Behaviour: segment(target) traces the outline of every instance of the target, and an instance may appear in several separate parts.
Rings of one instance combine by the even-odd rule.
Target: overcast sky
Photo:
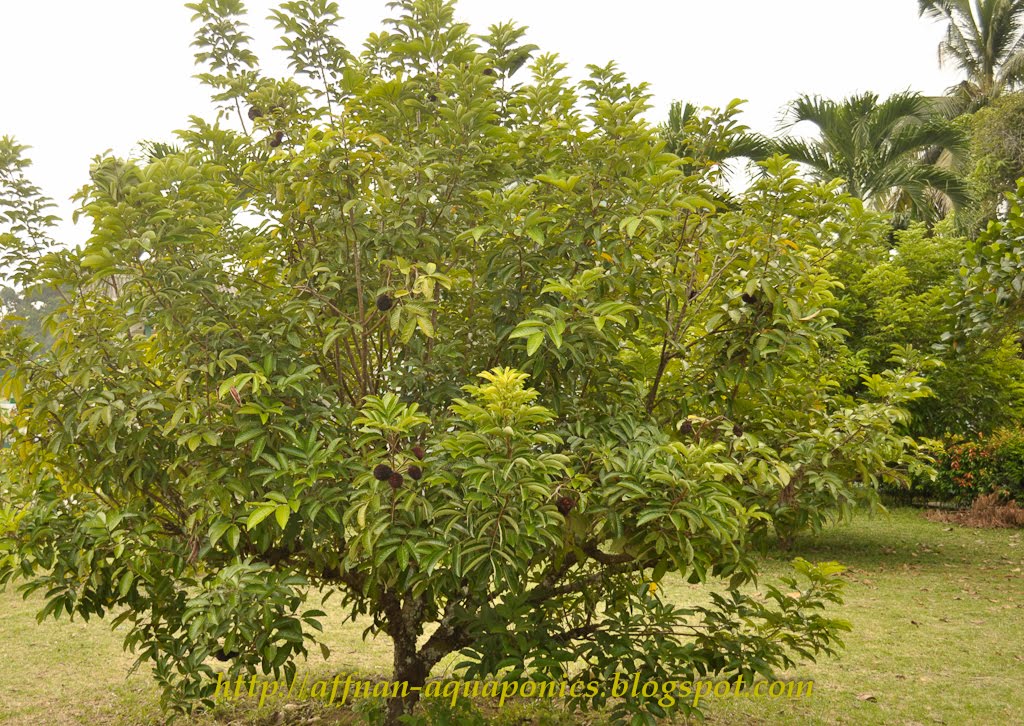
[[[939,69],[936,48],[943,34],[943,25],[918,18],[916,0],[635,0],[624,1],[460,0],[456,13],[479,33],[496,21],[511,19],[529,27],[528,39],[546,51],[556,51],[578,77],[586,64],[616,60],[632,82],[648,81],[654,94],[651,121],[660,121],[674,98],[720,106],[737,97],[748,100],[744,121],[757,131],[774,132],[784,104],[803,92],[839,98],[865,90],[884,95],[908,89],[936,95],[957,81],[954,69]],[[90,159],[108,149],[125,155],[142,139],[170,140],[173,130],[184,127],[189,114],[211,115],[207,92],[194,77],[191,14],[179,0],[4,0],[0,36],[0,67],[4,76],[0,98],[0,135],[12,135],[31,148],[33,180],[60,203],[58,214],[69,219],[73,205],[67,199],[86,182]],[[385,0],[339,0],[344,22],[339,33],[350,49],[357,52],[364,38],[389,14]],[[246,3],[254,47],[267,71],[284,72],[280,54],[271,50],[278,36],[266,17],[277,2],[253,0]],[[59,230],[63,242],[80,243],[89,231],[66,223]]]

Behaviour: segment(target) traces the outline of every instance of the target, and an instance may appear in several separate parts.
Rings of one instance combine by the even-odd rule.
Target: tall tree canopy
[[[1019,92],[1004,95],[970,117],[971,143],[970,150],[972,169],[969,179],[974,199],[970,216],[963,221],[976,231],[982,231],[991,220],[1004,219],[1008,209],[1006,195],[1017,190],[1017,181],[1024,176],[1024,93]]]

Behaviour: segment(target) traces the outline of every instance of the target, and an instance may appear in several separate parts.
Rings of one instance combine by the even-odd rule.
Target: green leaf
[[[265,433],[265,429],[258,427],[254,427],[239,432],[234,439],[234,444],[236,447],[244,444],[260,435]]]
[[[258,525],[268,517],[275,512],[275,505],[260,505],[251,512],[246,522],[246,529],[250,531],[254,529]]]
[[[212,525],[209,534],[210,546],[212,549],[228,529],[232,526],[232,522],[229,520],[219,520]]]
[[[566,325],[564,321],[559,320],[547,329],[548,334],[557,349],[561,349],[563,342],[563,333],[566,327]]]
[[[100,252],[86,255],[82,258],[82,265],[85,267],[99,270],[111,266],[114,260],[112,254],[105,249]]]
[[[278,524],[282,530],[286,528],[291,512],[291,508],[286,504],[281,504],[275,510],[275,517]]]
[[[544,331],[538,331],[528,337],[526,348],[527,355],[531,356],[538,350],[544,339]]]

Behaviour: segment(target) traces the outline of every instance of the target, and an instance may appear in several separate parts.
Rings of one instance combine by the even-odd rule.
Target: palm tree
[[[756,161],[764,159],[771,154],[771,141],[765,137],[751,131],[737,120],[742,102],[735,100],[724,109],[701,109],[689,102],[674,101],[670,106],[667,123],[661,126],[661,134],[666,142],[666,150],[693,161],[683,166],[688,170],[707,164],[723,166],[734,160],[744,158]]]
[[[702,109],[689,102],[674,101],[670,106],[667,122],[658,127],[667,151],[681,157],[679,169],[688,175],[698,174],[715,183],[715,201],[726,208],[733,208],[736,200],[727,183],[739,160],[762,161],[774,153],[773,140],[752,131],[738,120],[742,101],[736,99],[723,109],[707,108]]]
[[[920,15],[948,21],[947,35],[939,47],[940,62],[953,61],[966,75],[966,80],[951,90],[954,112],[971,112],[985,105],[1006,91],[1011,90],[1024,80],[1024,0],[919,0]]]
[[[822,180],[843,179],[846,191],[877,209],[893,212],[901,219],[913,218],[932,221],[968,200],[965,185],[951,167],[953,161],[959,159],[966,145],[964,134],[941,116],[934,102],[916,93],[903,92],[882,101],[871,92],[838,101],[803,95],[788,107],[789,127],[805,120],[818,126],[819,138],[807,140],[785,135],[775,141],[776,150],[811,168],[815,176]],[[940,155],[933,153],[937,148],[945,152]],[[942,162],[931,161],[941,155]]]

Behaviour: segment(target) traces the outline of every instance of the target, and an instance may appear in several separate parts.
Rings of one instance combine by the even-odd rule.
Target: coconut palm
[[[977,110],[1006,91],[1014,89],[1024,80],[1024,0],[919,0],[920,15],[948,21],[947,37],[939,45],[940,62],[952,62],[965,73],[966,79],[951,91],[954,111],[961,112]]]
[[[789,126],[806,121],[818,126],[818,139],[802,139],[789,135],[776,140],[776,150],[811,168],[815,176],[823,180],[843,178],[846,191],[877,209],[893,212],[900,217],[933,220],[968,200],[965,186],[952,167],[963,151],[966,143],[963,133],[941,116],[934,101],[915,93],[903,92],[882,101],[874,93],[856,95],[839,102],[815,96],[802,96],[791,104],[787,111]]]

